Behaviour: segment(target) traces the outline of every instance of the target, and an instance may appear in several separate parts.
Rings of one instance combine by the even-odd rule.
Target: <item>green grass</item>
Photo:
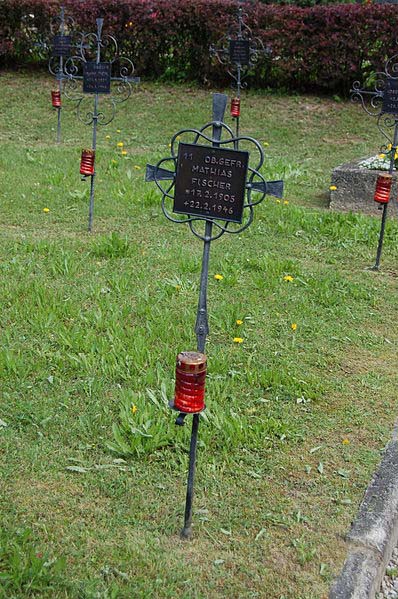
[[[115,122],[99,132],[94,233],[87,234],[88,184],[80,181],[78,172],[81,148],[90,146],[90,128],[79,125],[72,112],[63,114],[64,144],[55,145],[55,114],[49,109],[51,80],[40,74],[2,73],[0,152],[1,207],[0,286],[1,321],[0,372],[1,531],[0,536],[0,597],[120,598],[135,597],[251,597],[310,599],[325,597],[331,580],[344,562],[344,537],[396,418],[397,285],[398,231],[396,220],[388,220],[381,274],[364,269],[374,261],[380,218],[326,211],[331,169],[346,160],[376,152],[379,141],[374,123],[351,104],[323,98],[250,92],[242,102],[242,131],[269,143],[264,173],[268,179],[285,177],[287,205],[268,197],[256,210],[253,226],[239,237],[224,237],[212,245],[209,284],[210,335],[208,341],[207,410],[201,424],[194,515],[195,539],[189,544],[178,539],[184,508],[189,427],[177,428],[165,403],[172,396],[175,358],[178,351],[195,348],[194,331],[202,247],[185,226],[172,225],[162,215],[158,192],[143,180],[145,165],[167,155],[169,139],[185,126],[201,126],[210,118],[210,90],[141,84],[128,104],[119,107]],[[115,146],[122,140],[129,155],[123,159]],[[232,342],[236,335],[245,339],[241,345]]]

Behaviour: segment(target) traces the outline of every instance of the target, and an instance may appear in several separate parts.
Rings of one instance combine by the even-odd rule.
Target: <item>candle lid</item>
[[[207,359],[205,354],[199,352],[191,351],[180,352],[177,356],[177,367],[184,371],[191,372],[197,372],[201,371],[206,368],[206,363]]]

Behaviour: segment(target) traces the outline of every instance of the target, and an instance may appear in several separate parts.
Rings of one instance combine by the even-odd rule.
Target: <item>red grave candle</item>
[[[86,149],[88,150],[82,150],[81,160],[80,167],[80,174],[85,176],[89,176],[94,175],[95,150]]]
[[[236,118],[240,116],[240,98],[236,97],[231,99],[231,116]]]
[[[173,407],[177,410],[184,413],[197,413],[201,411],[205,408],[204,400],[205,392],[205,384],[207,365],[207,359],[205,355],[199,352],[187,351],[178,354],[176,364],[176,381],[174,401]]]
[[[386,204],[389,202],[392,183],[392,174],[381,174],[383,175],[378,175],[376,183],[376,187],[374,197],[374,201],[382,204]]]
[[[53,90],[52,92],[51,90],[52,106],[55,108],[61,108],[61,94],[59,90]]]

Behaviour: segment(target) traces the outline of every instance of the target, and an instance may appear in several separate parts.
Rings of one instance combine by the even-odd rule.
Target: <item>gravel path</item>
[[[382,582],[381,588],[381,592],[377,595],[377,599],[398,599],[398,547],[393,550],[392,557],[387,567],[385,576]]]

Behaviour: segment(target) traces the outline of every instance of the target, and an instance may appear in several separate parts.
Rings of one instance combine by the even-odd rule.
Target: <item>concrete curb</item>
[[[346,539],[348,546],[348,555],[341,572],[330,590],[329,599],[374,599],[379,589],[388,563],[398,540],[398,428],[396,424],[391,442],[387,445],[381,462],[373,477],[360,506],[357,518],[353,523]]]

